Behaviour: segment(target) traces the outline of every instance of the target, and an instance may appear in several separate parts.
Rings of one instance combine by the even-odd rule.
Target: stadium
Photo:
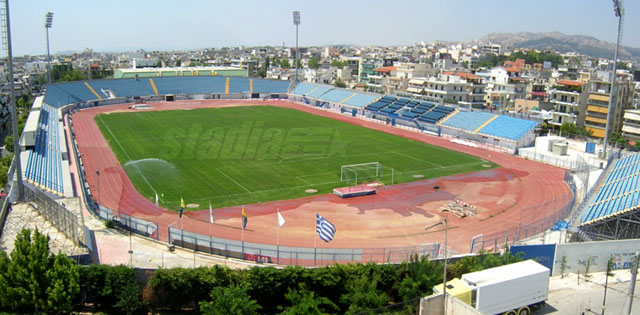
[[[531,146],[536,140],[536,117],[459,108],[431,100],[397,95],[380,95],[324,85],[252,78],[207,75],[83,81],[48,85],[32,106],[20,143],[23,150],[20,156],[26,199],[49,204],[66,215],[61,228],[73,239],[92,248],[92,233],[82,227],[82,216],[65,210],[64,198],[80,197],[86,213],[115,223],[127,230],[159,242],[216,255],[286,265],[314,266],[346,262],[399,262],[414,254],[428,254],[432,257],[499,250],[512,243],[534,237],[566,219],[574,228],[575,235],[585,240],[635,238],[639,230],[633,218],[638,209],[638,154],[610,159],[591,190],[589,179],[579,178],[590,169],[586,163],[563,168],[517,156],[518,151]],[[317,219],[329,221],[333,227],[330,238],[318,238]]]

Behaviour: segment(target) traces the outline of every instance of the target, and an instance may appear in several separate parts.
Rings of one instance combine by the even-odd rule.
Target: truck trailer
[[[530,315],[532,309],[543,306],[548,297],[548,293],[550,270],[546,267],[532,260],[520,262],[462,275],[461,279],[454,279],[447,282],[447,294],[455,297],[470,305],[480,312],[486,314]],[[443,293],[443,286],[441,284],[434,287],[434,293]]]

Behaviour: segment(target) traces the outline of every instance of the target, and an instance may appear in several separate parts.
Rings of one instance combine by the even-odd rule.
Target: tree
[[[434,264],[432,261],[428,260],[428,256],[424,256],[420,257],[416,254],[410,257],[410,261],[402,263],[399,268],[398,278],[402,279],[398,286],[398,293],[404,302],[415,301],[416,298],[428,295],[432,293],[432,289],[435,284],[441,283],[442,279],[442,266]]]
[[[177,59],[175,66],[177,67],[181,67],[182,63],[181,59]]]
[[[212,290],[210,294],[212,301],[202,301],[199,303],[200,307],[200,311],[204,314],[230,314],[234,315],[253,314],[257,314],[260,307],[255,300],[252,300],[248,293],[248,285],[234,285],[229,287],[217,287]]]
[[[49,237],[40,233],[37,229],[32,233],[27,229],[23,229],[16,237],[14,250],[10,253],[11,260],[6,259],[6,255],[0,256],[0,282],[0,306],[16,311],[27,310],[38,312],[45,311],[52,313],[70,311],[73,301],[77,298],[79,291],[78,279],[79,275],[78,269],[74,262],[61,254],[54,257],[49,250]]]
[[[302,282],[299,286],[298,290],[290,289],[285,295],[286,299],[292,304],[284,308],[284,313],[291,315],[304,315],[308,314],[313,315],[325,314],[332,310],[337,310],[337,306],[326,297],[318,296],[312,291],[307,290],[305,285]]]
[[[469,68],[469,62],[467,61],[463,61],[461,64],[462,67],[465,68]]]
[[[377,286],[380,279],[380,273],[376,273],[371,276],[364,274],[352,280],[346,285],[348,293],[343,295],[340,299],[342,303],[349,305],[346,314],[358,314],[371,309],[377,309],[387,304],[390,300],[386,293],[378,291]]]
[[[342,68],[349,65],[347,60],[343,61],[338,60],[334,60],[331,62],[331,66],[338,67],[338,68]]]
[[[342,81],[339,79],[337,79],[334,83],[335,86],[339,88],[346,88],[346,83]]]
[[[288,59],[282,59],[280,63],[281,68],[287,68],[285,69],[291,68],[291,67],[290,63]]]
[[[620,61],[618,61],[616,65],[617,69],[620,70],[629,70],[628,65],[628,63]]]
[[[314,57],[313,57],[309,59],[308,63],[308,67],[311,69],[317,69],[319,67],[319,63],[317,59]]]
[[[47,298],[47,308],[52,310],[71,311],[75,300],[80,290],[79,281],[79,273],[78,268],[74,261],[71,260],[61,253],[59,253],[53,260],[53,268],[47,270],[46,274],[49,284],[46,290]]]
[[[5,138],[4,141],[4,145],[5,149],[11,153],[15,152],[14,151],[13,142],[13,136],[12,134],[8,134]]]

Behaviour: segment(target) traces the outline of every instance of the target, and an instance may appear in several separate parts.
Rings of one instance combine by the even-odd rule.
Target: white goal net
[[[365,163],[346,165],[341,166],[341,173],[340,175],[341,181],[356,185],[359,183],[370,182],[382,177],[384,174],[384,169],[383,165],[378,162],[368,162],[370,163]]]

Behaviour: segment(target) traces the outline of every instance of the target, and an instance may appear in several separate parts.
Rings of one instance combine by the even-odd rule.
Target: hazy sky
[[[408,0],[341,0],[304,1],[280,0],[225,0],[187,0],[183,1],[111,0],[23,0],[10,2],[13,51],[16,56],[27,54],[46,54],[44,19],[47,11],[55,12],[53,27],[50,31],[51,52],[76,51],[89,48],[99,51],[190,49],[242,45],[295,45],[295,30],[292,23],[292,10],[301,11],[300,46],[335,44],[365,44],[398,45],[434,40],[465,41],[479,38],[491,32],[544,32],[557,31],[567,34],[589,35],[615,43],[617,22],[611,0],[465,0],[412,1]],[[640,48],[640,0],[626,0],[623,45]]]

